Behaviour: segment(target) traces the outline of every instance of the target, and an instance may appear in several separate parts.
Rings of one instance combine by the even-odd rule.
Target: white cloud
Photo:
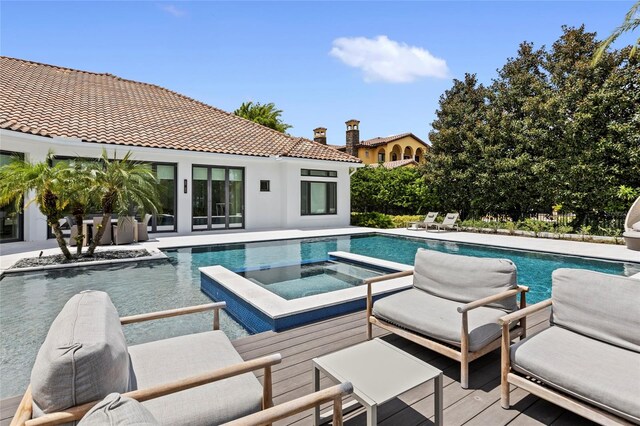
[[[362,69],[365,82],[381,81],[393,83],[405,83],[412,82],[421,77],[447,78],[449,73],[447,65],[445,60],[434,56],[424,48],[413,46],[391,40],[385,34],[371,39],[364,37],[356,37],[352,38],[342,37],[334,40],[330,55],[339,59],[348,66]]]
[[[175,17],[181,17],[186,15],[186,11],[175,6],[170,4],[160,4],[159,7],[164,11]]]

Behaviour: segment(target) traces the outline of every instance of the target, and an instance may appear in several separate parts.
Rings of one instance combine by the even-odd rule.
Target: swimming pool
[[[53,319],[72,295],[87,289],[102,290],[109,293],[121,316],[210,302],[209,298],[201,292],[199,267],[221,265],[233,271],[242,272],[252,268],[269,267],[283,267],[304,262],[324,262],[329,260],[327,252],[344,251],[412,265],[417,248],[422,247],[440,251],[484,257],[502,257],[512,259],[517,266],[519,282],[531,286],[531,292],[527,299],[531,304],[550,296],[551,271],[560,267],[580,268],[627,276],[640,272],[640,264],[602,261],[575,257],[492,248],[488,247],[376,234],[357,235],[172,249],[164,251],[171,261],[154,261],[98,267],[90,267],[4,275],[0,280],[0,389],[0,399],[21,394],[26,389],[33,361]],[[210,330],[211,318],[207,313],[125,326],[125,335],[129,343],[133,344],[191,332]],[[223,311],[221,317],[221,327],[233,340],[249,334],[244,328]]]
[[[607,261],[587,258],[499,248],[477,245],[377,234],[352,235],[318,238],[258,242],[172,249],[165,252],[175,264],[190,263],[194,282],[200,280],[198,268],[211,265],[221,265],[234,272],[242,273],[251,268],[271,268],[311,262],[320,262],[329,260],[327,252],[342,251],[413,265],[415,254],[418,248],[425,248],[442,252],[481,257],[508,258],[516,264],[518,271],[518,283],[531,287],[527,299],[528,303],[534,303],[550,297],[551,273],[560,267],[586,269],[612,274],[629,276],[640,271],[640,264]]]

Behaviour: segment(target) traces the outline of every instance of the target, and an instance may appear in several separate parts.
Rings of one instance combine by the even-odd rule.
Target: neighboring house
[[[412,133],[406,133],[384,137],[378,137],[371,139],[360,141],[359,136],[359,126],[360,122],[357,120],[350,120],[345,123],[347,127],[346,134],[346,145],[333,147],[338,150],[357,157],[366,165],[377,165],[381,164],[386,168],[390,169],[405,166],[414,167],[424,160],[425,153],[430,146]],[[320,127],[314,130],[314,140],[321,143],[326,143],[326,128]]]
[[[50,149],[59,158],[98,158],[105,147],[111,157],[116,153],[119,159],[130,149],[138,161],[148,162],[156,172],[162,186],[162,212],[153,218],[149,228],[151,232],[177,232],[183,234],[193,231],[331,226],[347,226],[350,222],[350,168],[361,164],[357,158],[310,140],[286,135],[159,86],[124,79],[113,75],[82,71],[0,56],[0,164],[5,164],[15,154],[32,161],[43,161]],[[44,217],[33,203],[19,216],[9,206],[0,209],[0,241],[26,240],[31,241],[47,239],[49,232]]]

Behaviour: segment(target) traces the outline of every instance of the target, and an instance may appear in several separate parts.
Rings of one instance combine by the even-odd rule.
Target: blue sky
[[[552,44],[561,33],[561,24],[576,26],[584,23],[588,31],[596,31],[602,39],[617,26],[633,3],[629,1],[577,2],[483,2],[151,2],[0,2],[0,53],[4,55],[97,72],[107,72],[126,78],[160,85],[231,112],[245,101],[273,102],[284,111],[283,119],[293,126],[290,133],[311,138],[313,127],[328,127],[328,143],[344,144],[345,120],[353,118],[361,120],[361,139],[411,132],[426,140],[441,94],[466,72],[477,73],[481,82],[489,82],[508,57],[515,55],[519,43],[527,39],[538,46]],[[630,44],[638,34],[624,36],[617,45]]]

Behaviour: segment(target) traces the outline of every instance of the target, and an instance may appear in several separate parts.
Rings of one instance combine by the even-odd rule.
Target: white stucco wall
[[[130,149],[133,153],[133,158],[140,161],[177,163],[177,232],[181,234],[191,233],[192,184],[192,165],[213,165],[245,168],[245,229],[250,230],[286,228],[328,227],[347,226],[350,222],[350,168],[359,165],[351,163],[299,159],[284,157],[278,159],[274,158],[218,154],[163,149],[96,144],[61,138],[48,138],[0,129],[0,150],[24,153],[27,160],[34,161],[43,161],[50,149],[59,156],[100,157],[103,148],[107,149],[110,157],[116,152],[120,159]],[[338,178],[323,178],[305,177],[304,180],[337,181],[337,215],[300,216],[300,182],[303,178],[299,173],[302,168],[329,170],[337,170]],[[36,205],[32,204],[24,211],[24,241],[34,241],[46,239],[47,227],[44,216],[40,214]],[[270,192],[259,192],[260,180],[270,180]],[[182,189],[186,178],[188,189],[186,195]]]

